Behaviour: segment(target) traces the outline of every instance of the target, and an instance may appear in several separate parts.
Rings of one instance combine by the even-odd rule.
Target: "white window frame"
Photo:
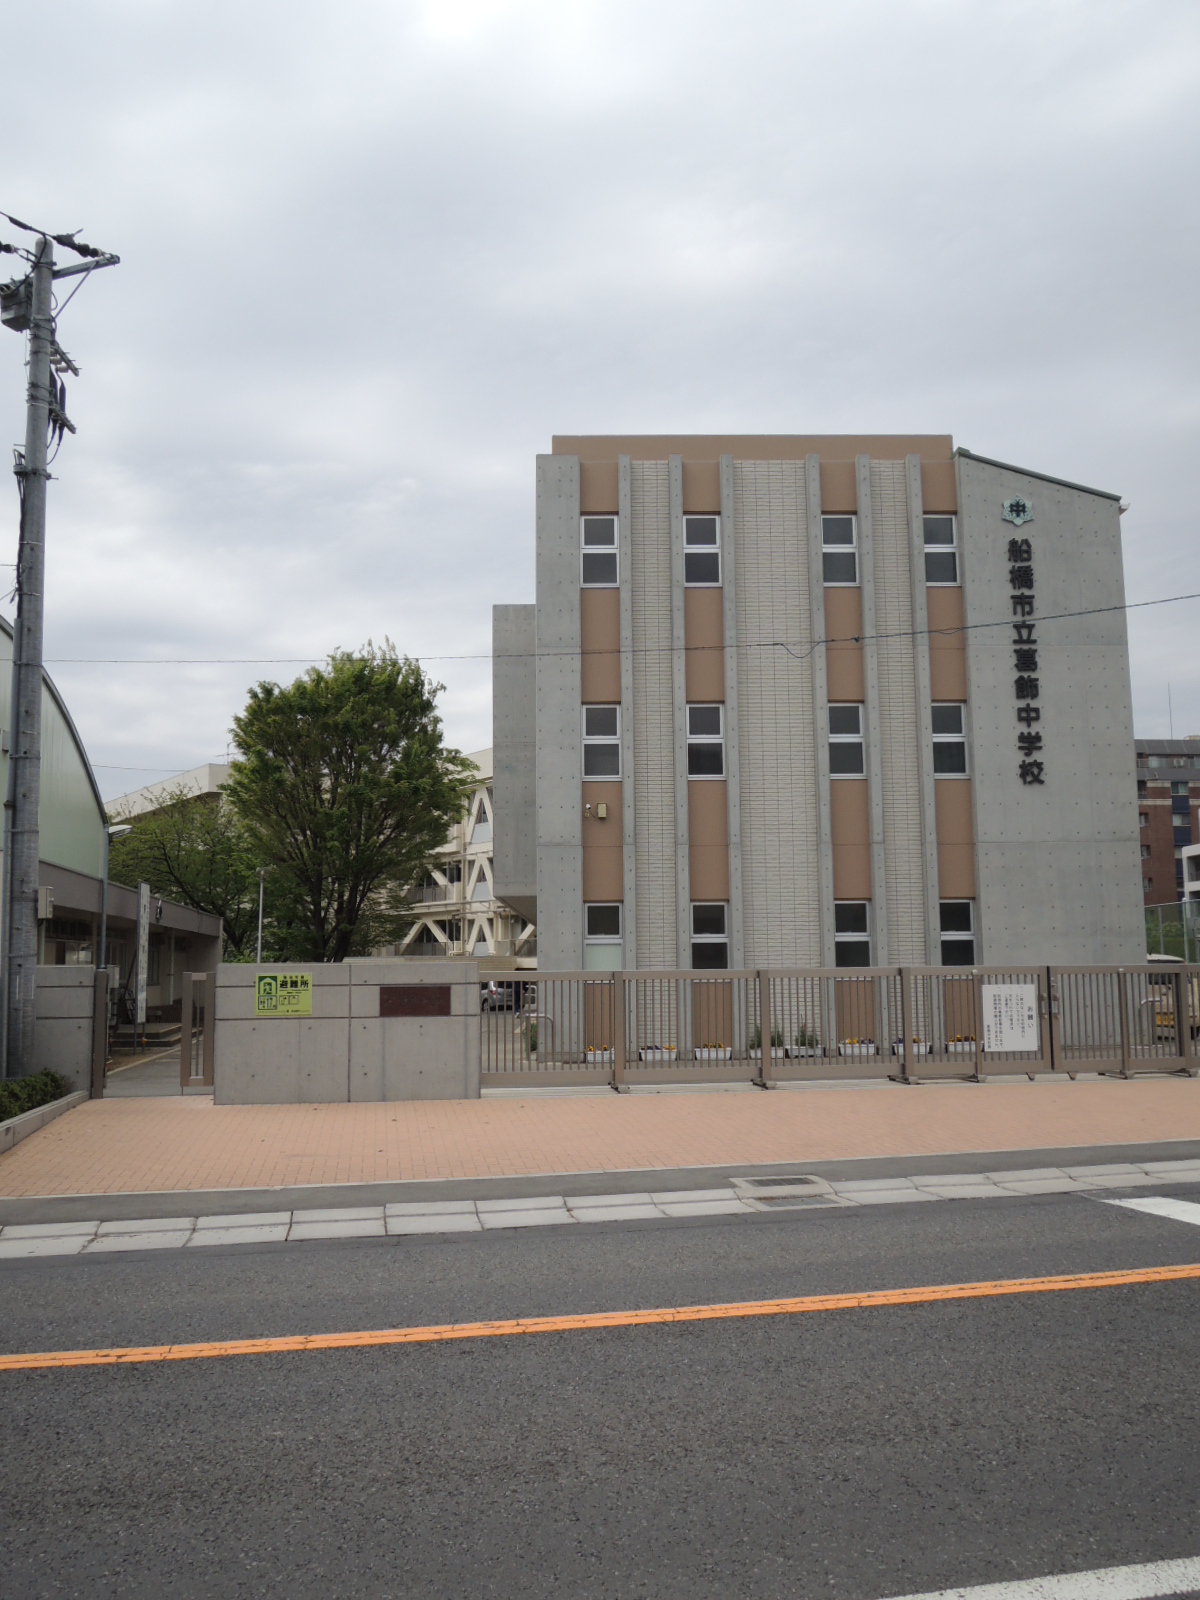
[[[872,901],[834,901],[834,919],[835,966],[840,966],[836,959],[836,952],[839,944],[846,946],[851,944],[860,945],[866,943],[868,960],[864,965],[868,967],[872,964],[873,954],[872,920],[871,909]],[[864,907],[866,928],[865,932],[856,930],[843,932],[837,929],[837,912],[841,907]]]
[[[585,902],[583,910],[584,971],[620,971],[623,967],[623,938],[624,920],[622,902]],[[590,914],[593,909],[616,909],[619,933],[614,934],[593,934],[590,930]]]
[[[857,516],[845,513],[829,513],[822,515],[822,577],[824,587],[859,587],[858,545],[857,536]],[[854,566],[854,575],[852,579],[830,579],[826,574],[826,556],[848,553],[852,555]],[[826,524],[834,521],[849,521],[851,530],[851,539],[849,543],[829,543],[825,537]]]
[[[925,579],[927,587],[959,587],[961,582],[957,541],[957,519],[954,515],[942,513],[929,513],[923,517],[923,531],[925,562]],[[951,554],[953,559],[954,577],[950,579],[930,579],[929,574],[929,555],[940,554]],[[950,522],[951,542],[930,543],[925,524],[933,520]]]
[[[717,588],[722,586],[723,576],[721,541],[721,517],[715,514],[685,514],[683,520],[685,587]],[[688,554],[716,554],[717,576],[711,579],[696,580],[688,577]],[[714,523],[716,532],[716,544],[704,543],[691,544],[689,540],[690,524],[701,521]]]
[[[582,756],[582,775],[585,781],[600,782],[621,780],[622,774],[621,745],[621,704],[605,704],[599,705],[584,705],[581,710]],[[616,771],[612,773],[588,773],[587,768],[587,754],[589,749],[612,747],[616,752]],[[615,712],[616,735],[588,733],[589,713],[602,710]]]
[[[941,966],[966,966],[973,967],[977,965],[977,932],[975,924],[975,904],[973,900],[952,899],[939,901],[939,933]],[[951,906],[967,906],[970,925],[969,934],[960,930],[947,930],[942,925],[942,916],[945,908]],[[945,960],[945,946],[948,941],[965,942],[969,939],[971,947],[971,958],[969,962],[957,958],[952,961]]]
[[[951,779],[970,777],[970,769],[967,726],[967,710],[965,702],[934,702],[930,711],[947,707],[955,707],[960,711],[961,732],[943,733],[933,732],[932,739],[935,751],[938,745],[947,746],[961,744],[963,752],[963,770],[959,772],[938,772],[935,762],[934,775],[939,780],[943,778]]]
[[[730,964],[728,903],[705,901],[692,903],[690,922],[690,957],[692,970],[728,970]],[[697,933],[695,929],[696,915],[697,911],[708,911],[718,909],[722,912],[723,931],[719,933]],[[697,946],[713,947],[720,946],[724,948],[725,956],[724,966],[696,968],[695,952]]]
[[[827,734],[830,751],[836,746],[858,745],[861,757],[861,765],[857,771],[849,772],[833,772],[832,754],[830,761],[830,780],[851,779],[860,780],[865,777],[865,741],[863,731],[863,705],[859,702],[831,702],[827,707]],[[832,730],[832,720],[828,714],[835,709],[840,710],[853,707],[858,713],[858,734],[834,733]]]
[[[619,588],[620,570],[620,551],[619,518],[615,515],[604,515],[595,514],[580,516],[580,587],[605,588]],[[585,575],[585,560],[588,555],[608,554],[611,550],[613,558],[613,578],[601,580],[589,580]],[[613,537],[612,544],[586,543],[587,525],[593,522],[611,522]]]
[[[686,705],[688,764],[688,781],[722,781],[726,778],[724,737],[725,731],[724,706],[719,703],[704,702]],[[721,771],[717,773],[691,773],[691,751],[693,747],[717,747],[720,752]],[[692,712],[700,710],[714,710],[718,711],[719,731],[718,735],[692,733]]]

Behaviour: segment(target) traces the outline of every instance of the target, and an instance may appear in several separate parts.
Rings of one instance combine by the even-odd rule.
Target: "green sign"
[[[312,973],[259,974],[256,979],[256,1000],[255,1013],[257,1017],[312,1017]]]

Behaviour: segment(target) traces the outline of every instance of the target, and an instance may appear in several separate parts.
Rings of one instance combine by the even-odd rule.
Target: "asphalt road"
[[[426,1596],[686,1597],[690,1600],[868,1600],[966,1584],[1200,1555],[1200,1283],[1181,1283],[786,1317],[151,1365],[3,1374],[0,1593],[5,1597],[289,1596],[289,1600]],[[0,1264],[1,1345],[8,1351],[164,1343],[748,1299],[1200,1261],[1200,1229],[1073,1195],[565,1229],[51,1259]]]

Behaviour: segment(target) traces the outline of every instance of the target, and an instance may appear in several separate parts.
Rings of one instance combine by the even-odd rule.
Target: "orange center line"
[[[456,1340],[584,1331],[923,1304],[1016,1295],[1120,1287],[1200,1279],[1199,1263],[1139,1269],[1001,1280],[691,1306],[644,1309],[358,1331],[140,1347],[0,1354],[0,1372],[87,1366],[107,1366],[444,1342]]]

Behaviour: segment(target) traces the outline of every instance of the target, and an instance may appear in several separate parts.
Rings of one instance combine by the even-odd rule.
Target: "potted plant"
[[[761,1059],[762,1053],[762,1042],[761,1027],[756,1025],[749,1038],[749,1054],[751,1059]],[[782,1029],[772,1028],[770,1042],[772,1056],[786,1056]]]
[[[911,1049],[912,1057],[919,1057],[928,1055],[930,1047],[928,1041],[923,1041],[914,1035],[911,1041],[911,1046],[906,1047],[904,1039],[900,1036],[892,1043],[892,1054],[904,1059]]]
[[[727,1047],[718,1041],[714,1043],[707,1043],[696,1047],[694,1051],[694,1058],[698,1061],[718,1061],[729,1060],[732,1055],[732,1047]]]
[[[952,1039],[946,1041],[945,1049],[947,1054],[974,1055],[976,1044],[975,1035],[957,1035]]]
[[[820,1053],[820,1045],[816,1031],[802,1027],[794,1037],[793,1044],[786,1053],[793,1058],[808,1057],[814,1057]]]
[[[586,1050],[586,1061],[588,1065],[594,1065],[611,1064],[614,1059],[614,1052],[612,1048],[598,1048],[594,1046],[588,1046]]]
[[[663,1045],[655,1043],[649,1043],[639,1049],[639,1059],[646,1062],[661,1061],[675,1061],[677,1054],[677,1045]]]
[[[855,1057],[874,1056],[876,1052],[875,1041],[854,1037],[839,1042],[838,1049],[840,1056]]]

